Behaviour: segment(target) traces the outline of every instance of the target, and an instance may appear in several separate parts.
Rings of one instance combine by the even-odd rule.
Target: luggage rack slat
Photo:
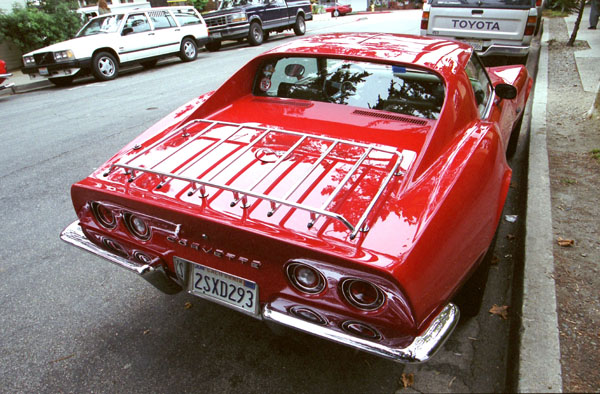
[[[151,145],[135,156],[122,163],[114,163],[104,175],[105,176],[120,168],[131,176],[130,181],[134,179],[139,172],[158,176],[161,182],[157,188],[173,179],[188,182],[191,190],[189,196],[200,190],[200,197],[206,197],[205,187],[211,187],[232,193],[234,198],[231,207],[243,200],[242,208],[249,208],[248,197],[269,202],[271,207],[266,216],[272,216],[282,205],[308,212],[310,217],[307,227],[311,228],[320,217],[330,218],[343,224],[350,232],[350,239],[354,239],[360,232],[368,231],[367,220],[392,178],[401,174],[400,168],[404,156],[394,148],[372,144],[368,144],[306,133],[276,129],[249,124],[242,124],[202,119],[198,119],[187,123]],[[300,137],[261,174],[257,178],[251,185],[243,188],[232,186],[231,179],[221,182],[214,180],[233,164],[270,135],[287,135]],[[388,172],[382,181],[378,181],[379,187],[362,213],[358,222],[354,224],[330,206],[357,172],[369,160],[375,160],[382,164],[377,171]],[[304,143],[309,140],[324,142],[328,145],[316,160],[300,174],[294,174],[299,178],[279,196],[275,196],[268,188],[265,193],[254,191],[256,187],[274,172],[276,168]],[[290,198],[307,180],[322,163],[328,158],[343,165],[352,166],[320,207],[305,204]],[[230,132],[195,155],[184,161],[187,165],[172,172],[156,170],[156,166],[165,161],[194,141],[199,139],[218,126],[234,127],[234,131]],[[130,164],[135,160],[179,133],[201,123],[207,124],[195,136],[159,162],[148,167]],[[256,132],[250,141],[235,141],[241,148],[219,164],[212,166],[196,177],[185,176],[184,173],[224,143],[234,141],[233,139],[242,129]],[[358,160],[330,155],[341,146],[364,149]],[[279,176],[270,188],[280,181]],[[379,156],[371,157],[375,152],[379,152]],[[339,206],[345,204],[342,202],[334,204]]]

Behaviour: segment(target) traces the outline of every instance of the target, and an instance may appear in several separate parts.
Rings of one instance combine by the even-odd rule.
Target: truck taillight
[[[536,7],[540,7],[542,4],[543,0],[537,0],[536,3]]]
[[[423,11],[422,16],[421,24],[420,29],[423,30],[427,30],[428,28],[429,16],[429,12],[427,11]]]
[[[529,35],[533,35],[535,31],[537,20],[537,16],[529,16],[527,20],[527,23],[525,29],[524,35],[529,36]]]

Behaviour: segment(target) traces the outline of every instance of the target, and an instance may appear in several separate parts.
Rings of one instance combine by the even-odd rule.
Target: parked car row
[[[124,10],[99,16],[90,20],[80,29],[75,38],[27,53],[23,57],[22,72],[34,79],[46,79],[57,85],[69,85],[76,77],[91,74],[99,81],[111,80],[117,77],[122,66],[136,63],[148,68],[155,66],[159,59],[171,56],[178,56],[185,62],[196,60],[199,47],[206,46],[210,50],[218,50],[222,40],[247,38],[251,45],[260,45],[270,32],[291,29],[298,35],[306,33],[305,20],[312,19],[309,2],[305,0],[286,1],[278,0],[257,3],[251,10],[246,6],[253,2],[243,0],[243,6],[234,4],[230,7],[206,15],[207,22],[195,8],[187,6]]]

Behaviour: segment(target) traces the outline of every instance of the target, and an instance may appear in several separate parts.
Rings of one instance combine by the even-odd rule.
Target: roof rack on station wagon
[[[340,222],[351,232],[350,239],[354,239],[360,231],[368,231],[366,220],[392,178],[404,174],[402,169],[403,155],[394,148],[373,144],[367,144],[346,140],[311,134],[247,124],[241,124],[205,119],[195,119],[181,126],[125,161],[112,164],[104,176],[108,175],[120,168],[124,169],[131,182],[143,173],[157,175],[162,182],[155,188],[159,189],[172,180],[179,180],[189,182],[190,189],[188,197],[198,192],[201,198],[207,198],[206,186],[230,192],[233,194],[232,207],[241,202],[241,208],[251,207],[247,198],[251,197],[269,202],[271,207],[266,216],[272,216],[282,205],[308,212],[311,217],[306,227],[311,228],[321,216],[331,218]],[[292,146],[278,157],[250,187],[241,188],[230,185],[237,176],[233,177],[225,182],[216,182],[216,178],[259,143],[272,136],[294,136],[298,139]],[[334,199],[350,181],[367,160],[377,160],[386,173],[379,182],[376,192],[356,223],[351,223],[346,217],[335,211]],[[272,173],[279,165],[297,151],[300,145],[310,140],[314,140],[329,145],[284,195],[277,196],[269,194],[270,187],[264,193],[253,190]],[[303,198],[291,199],[292,195],[300,188],[320,165],[326,160],[342,162],[351,167],[335,187],[325,202],[320,206],[312,206],[302,202]],[[217,164],[197,177],[181,175],[187,170],[227,142],[235,144],[239,147]],[[159,161],[149,166],[140,166],[131,164],[154,148],[178,136],[189,139]],[[208,146],[196,153],[192,157],[186,156],[181,165],[178,165],[175,171],[163,171],[156,168],[192,143],[202,139],[212,141]],[[334,157],[333,152],[335,147],[361,148],[362,154],[355,160],[351,161]],[[232,128],[222,138],[207,137],[208,132],[222,126]],[[239,139],[242,130],[255,132],[257,136],[252,141],[244,142]],[[199,126],[202,128],[192,136],[191,131]],[[279,176],[274,183],[279,182],[283,176]],[[378,157],[370,157],[378,152]],[[133,150],[142,149],[140,145]]]

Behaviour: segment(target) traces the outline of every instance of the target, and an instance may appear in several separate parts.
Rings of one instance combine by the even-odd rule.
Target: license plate
[[[220,32],[215,32],[217,33],[212,33],[209,35],[213,38],[221,38],[222,36]]]
[[[46,76],[49,75],[48,69],[44,67],[45,68],[39,68],[39,71],[40,75]]]
[[[192,263],[190,286],[190,293],[242,311],[254,315],[258,315],[258,285],[251,281],[211,268],[196,263]]]
[[[472,46],[474,50],[481,51],[483,48],[483,41],[479,40],[464,40],[462,41]]]

